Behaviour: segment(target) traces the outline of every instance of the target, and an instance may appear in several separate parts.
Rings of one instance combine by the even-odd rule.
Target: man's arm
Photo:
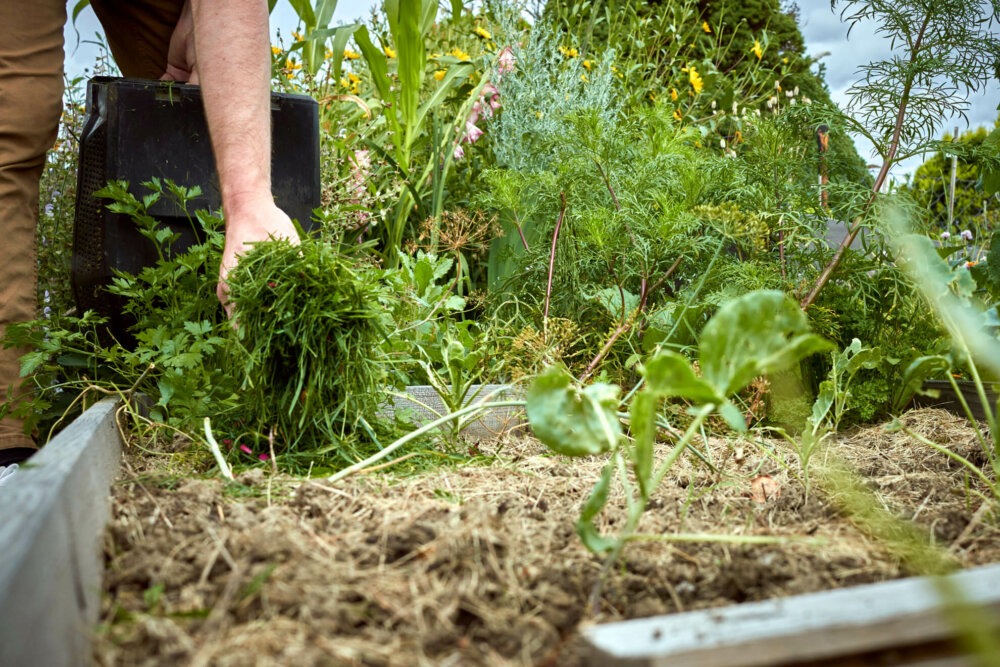
[[[169,63],[165,78],[201,83],[203,100],[219,177],[226,228],[226,236],[217,295],[228,311],[226,277],[237,261],[238,255],[249,250],[248,244],[271,237],[298,240],[297,233],[288,216],[275,205],[271,191],[270,66],[268,13],[266,0],[190,0],[190,7],[185,7],[170,47]]]

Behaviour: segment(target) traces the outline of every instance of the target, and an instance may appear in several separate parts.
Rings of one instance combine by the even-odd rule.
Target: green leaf
[[[704,328],[700,341],[700,360],[703,377],[715,390],[718,395],[728,396],[742,389],[757,376],[784,369],[812,354],[833,347],[829,342],[810,332],[807,317],[793,300],[780,291],[763,290],[750,293],[724,304]]]
[[[632,456],[634,470],[642,498],[647,499],[651,490],[650,486],[652,479],[654,442],[657,430],[656,417],[658,402],[658,398],[653,392],[648,390],[648,384],[647,388],[639,392],[632,401],[629,414],[630,420],[631,432],[634,442],[630,452]]]
[[[737,406],[727,399],[719,405],[718,412],[732,429],[737,432],[741,433],[747,431],[746,423],[746,419],[744,415]]]
[[[310,0],[290,0],[288,1],[307,30],[313,28],[316,24],[316,17]]]
[[[648,390],[659,396],[668,397],[681,397],[696,403],[721,403],[726,397],[716,392],[710,384],[696,375],[688,359],[676,352],[669,350],[661,350],[652,356],[644,365],[643,373],[646,380]]]
[[[425,14],[429,7],[436,13],[437,0],[386,0],[384,5],[397,54],[398,62],[397,72],[399,83],[399,98],[405,137],[404,154],[408,155],[411,146],[420,132],[418,117],[420,94],[426,67],[426,52],[423,29],[425,24]]]
[[[609,462],[604,468],[598,481],[581,510],[581,514],[575,525],[576,530],[586,548],[592,552],[597,554],[609,551],[617,545],[616,540],[602,536],[597,529],[594,520],[607,503],[609,495],[610,483],[615,463]]]
[[[562,366],[551,366],[537,377],[529,389],[527,396],[526,411],[532,430],[541,441],[557,453],[572,456],[582,456],[598,454],[609,450],[615,446],[621,434],[621,426],[616,415],[619,402],[617,386],[600,383],[593,384],[582,390],[571,384],[572,378]]]
[[[367,27],[362,25],[354,32],[354,38],[368,65],[372,79],[378,93],[382,100],[390,104],[395,102],[395,94],[391,91],[390,81],[388,77],[388,66],[385,54],[373,44],[370,38]],[[397,125],[393,108],[387,108],[386,115],[392,125]]]
[[[992,236],[989,250],[987,256],[987,268],[989,280],[994,289],[1000,290],[1000,232],[995,231]]]
[[[982,174],[982,184],[985,197],[991,197],[1000,191],[1000,168],[992,167],[985,167]],[[992,131],[983,142],[983,148],[993,148],[996,155],[1000,156],[1000,127]]]
[[[813,424],[818,425],[823,424],[835,401],[835,383],[831,380],[825,380],[820,383],[818,395],[812,406],[812,420]]]
[[[418,128],[422,126],[428,113],[445,101],[452,88],[453,83],[457,80],[459,82],[464,80],[475,71],[474,66],[468,63],[461,63],[450,66],[441,82],[434,91],[420,107],[417,116],[415,124]]]
[[[71,18],[72,22],[75,26],[77,19],[79,15],[86,7],[90,5],[90,0],[79,0],[74,6],[72,12]]]
[[[320,30],[313,34],[317,37],[326,38],[332,36],[331,49],[333,55],[330,60],[330,65],[332,76],[332,80],[336,81],[340,79],[342,72],[342,67],[345,50],[348,42],[361,25],[359,24],[351,24],[336,27],[332,29]]]
[[[892,408],[894,412],[901,411],[910,400],[922,387],[925,381],[932,376],[948,369],[951,364],[947,357],[940,355],[927,355],[913,360],[905,370],[903,374],[900,388],[894,398]]]

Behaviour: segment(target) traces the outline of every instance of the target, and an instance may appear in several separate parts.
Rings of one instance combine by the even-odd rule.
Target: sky
[[[826,80],[834,101],[843,106],[847,101],[846,91],[858,79],[858,68],[865,64],[886,58],[892,54],[888,41],[874,34],[873,27],[864,25],[855,26],[848,37],[848,26],[840,21],[839,13],[832,11],[829,0],[798,0],[800,28],[804,38],[808,55],[815,56],[826,53],[822,60],[826,67]],[[97,50],[94,46],[83,42],[93,40],[94,33],[100,30],[100,26],[91,9],[87,8],[79,17],[76,26],[79,31],[81,43],[77,42],[73,27],[68,25],[66,31],[67,71],[72,75],[79,75],[93,63]],[[970,98],[971,109],[967,112],[968,123],[962,119],[943,119],[937,135],[952,131],[958,125],[960,132],[982,126],[991,127],[998,114],[997,108],[1000,103],[1000,81],[993,79],[985,90]],[[348,23],[367,17],[376,0],[339,0],[332,23]],[[296,16],[287,0],[279,0],[271,19],[272,33],[279,29],[286,36],[296,27]],[[915,169],[923,161],[918,157],[903,164],[893,172],[893,176],[901,178]],[[863,158],[871,162],[875,159],[870,146],[855,138],[855,144]],[[70,0],[68,6],[70,12],[77,0]]]

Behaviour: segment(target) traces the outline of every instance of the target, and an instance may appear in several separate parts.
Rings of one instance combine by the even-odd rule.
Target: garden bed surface
[[[273,474],[267,463],[229,484],[182,466],[192,458],[127,452],[124,473],[114,489],[113,518],[104,540],[108,564],[101,626],[94,648],[98,664],[495,665],[580,665],[580,625],[722,606],[898,578],[909,574],[883,546],[844,519],[820,489],[806,495],[793,451],[780,441],[713,439],[706,447],[723,470],[718,476],[692,459],[682,459],[661,486],[639,528],[642,532],[808,537],[818,541],[766,545],[643,542],[627,545],[621,564],[608,575],[596,615],[587,604],[603,562],[583,548],[572,526],[604,463],[603,459],[572,460],[551,455],[534,439],[509,437],[477,446],[497,458],[400,479],[390,469],[334,484]],[[965,567],[1000,561],[1000,530],[995,517],[979,509],[974,482],[953,461],[899,433],[875,426],[840,435],[831,447],[854,466],[884,506],[924,528]],[[946,411],[923,409],[904,414],[903,420],[918,432],[981,464],[983,456],[970,425]],[[780,494],[757,503],[751,496],[751,481],[766,472],[780,485]],[[613,509],[605,518],[605,529],[625,516]]]

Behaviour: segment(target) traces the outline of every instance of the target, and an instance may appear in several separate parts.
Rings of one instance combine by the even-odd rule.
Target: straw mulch
[[[251,471],[236,485],[170,468],[165,458],[129,451],[124,473],[114,490],[113,518],[106,535],[107,568],[102,624],[95,641],[95,661],[103,665],[578,665],[582,662],[578,631],[582,624],[677,612],[884,580],[909,575],[883,545],[845,520],[816,487],[807,493],[793,450],[782,441],[714,439],[705,446],[723,471],[714,475],[692,457],[679,462],[653,500],[640,530],[652,534],[698,533],[782,536],[811,539],[768,545],[645,542],[629,544],[621,563],[605,578],[597,609],[588,605],[603,563],[583,548],[572,525],[603,464],[603,460],[571,460],[550,455],[535,440],[511,437],[478,445],[497,454],[492,464],[444,469],[401,480],[390,469],[336,484],[274,475],[267,466]],[[963,567],[1000,561],[1000,531],[995,511],[976,494],[977,485],[955,462],[901,434],[874,427],[839,435],[827,450],[848,461],[886,508],[920,526]],[[966,421],[938,409],[910,411],[903,419],[912,429],[982,464],[980,446]],[[752,497],[765,473],[777,484],[763,496]],[[611,510],[604,517],[606,530],[623,519],[623,511]]]

